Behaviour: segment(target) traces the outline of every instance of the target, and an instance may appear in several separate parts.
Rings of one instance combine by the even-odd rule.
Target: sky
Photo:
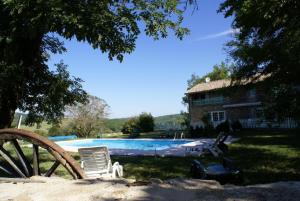
[[[112,61],[108,59],[107,54],[102,54],[99,50],[95,50],[86,43],[78,42],[75,40],[65,40],[64,43],[68,51],[61,55],[56,55],[52,56],[49,62],[50,67],[62,60],[69,66],[68,69],[72,76],[79,77],[83,80],[83,88],[92,95],[97,96],[105,100],[110,107],[109,114],[109,118],[119,118],[135,116],[143,112],[149,112],[154,116],[158,116],[172,114],[176,114],[186,110],[185,106],[181,102],[187,87],[187,81],[193,73],[201,76],[212,70],[214,64],[219,64],[229,58],[224,48],[224,44],[230,40],[235,31],[231,29],[232,18],[225,19],[222,13],[217,13],[218,6],[223,1],[215,0],[198,0],[198,10],[193,11],[190,9],[186,11],[183,26],[188,27],[191,33],[182,40],[177,39],[171,31],[168,38],[155,41],[144,34],[140,35],[136,43],[136,48],[133,53],[125,55],[124,59],[122,63],[116,60]]]

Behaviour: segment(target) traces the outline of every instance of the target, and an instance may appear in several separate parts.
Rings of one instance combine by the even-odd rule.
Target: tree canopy
[[[56,72],[50,71],[47,63],[51,54],[60,54],[66,51],[63,43],[60,38],[87,42],[94,48],[108,54],[109,59],[115,58],[122,62],[124,54],[133,52],[138,35],[142,30],[149,36],[155,39],[167,37],[169,30],[173,30],[179,39],[189,32],[187,28],[182,27],[183,13],[187,2],[194,2],[190,0],[185,2],[174,0],[154,0],[150,1],[138,0],[126,0],[122,1],[110,0],[91,0],[87,1],[81,0],[29,0],[25,1],[19,0],[0,0],[0,119],[0,128],[9,127],[16,109],[29,112],[28,123],[44,120],[55,121],[63,115],[64,106],[73,104],[75,102],[83,102],[86,98],[86,94],[82,88],[80,79],[70,77],[63,63],[58,64]]]
[[[233,67],[228,65],[224,62],[220,62],[222,63],[219,65],[217,64],[213,66],[213,70],[210,72],[202,76],[199,76],[195,74],[192,74],[190,79],[187,82],[188,86],[188,90],[189,89],[198,84],[201,83],[205,82],[205,80],[207,77],[212,81],[223,79],[227,79],[230,78],[230,69]]]
[[[270,110],[277,111],[277,114],[292,117],[300,118],[300,108],[299,89],[300,79],[299,80],[300,69],[300,1],[296,0],[290,0],[280,1],[276,0],[264,1],[258,1],[246,0],[242,1],[232,0],[225,0],[220,6],[219,12],[223,12],[226,17],[233,17],[233,22],[232,27],[238,31],[234,39],[228,43],[228,51],[234,61],[235,65],[233,76],[236,80],[255,76],[253,75],[271,75],[265,82],[266,90],[270,92],[270,100],[272,99],[270,106]]]
[[[74,133],[81,137],[88,137],[92,135],[93,134],[94,135],[100,132],[101,128],[105,127],[104,126],[104,120],[107,116],[109,107],[107,103],[102,99],[95,96],[88,95],[88,100],[83,105],[82,103],[78,103],[75,105],[67,108],[68,117],[72,119],[69,126]]]
[[[141,132],[150,132],[154,130],[154,127],[155,125],[153,116],[149,113],[144,112],[139,115],[140,116],[130,118],[123,124],[122,128],[122,132],[125,134],[132,134],[134,135]]]

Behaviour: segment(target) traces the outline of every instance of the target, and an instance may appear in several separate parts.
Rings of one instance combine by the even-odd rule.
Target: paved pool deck
[[[202,154],[203,152],[203,148],[208,145],[212,144],[215,140],[216,139],[210,138],[204,138],[202,139],[196,139],[195,138],[193,142],[191,142],[166,149],[160,150],[151,150],[129,149],[109,149],[110,155],[135,156],[189,156],[198,156]],[[60,145],[62,148],[69,152],[77,152],[80,147],[76,146],[72,146]],[[226,141],[227,142],[224,143],[229,144],[237,139],[233,138],[229,137]],[[191,152],[191,148],[197,148],[196,150],[192,151]],[[77,141],[82,141],[82,139],[80,140],[74,140],[68,142]],[[156,140],[154,139],[142,139],[145,140]],[[114,140],[118,140],[115,137]],[[60,141],[63,143],[66,141]],[[57,142],[58,145],[61,142]],[[86,139],[89,140],[94,140],[92,139]],[[194,139],[190,139],[188,140],[192,140]]]

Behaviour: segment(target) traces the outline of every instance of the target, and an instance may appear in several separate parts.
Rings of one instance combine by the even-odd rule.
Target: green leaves
[[[137,117],[133,117],[129,119],[123,124],[122,129],[122,133],[125,134],[130,134],[144,132],[150,132],[154,130],[154,119],[151,113],[147,113],[143,112]]]
[[[187,81],[188,85],[188,89],[189,89],[198,84],[201,83],[205,82],[205,80],[208,76],[209,77],[211,81],[219,80],[224,79],[229,79],[230,77],[231,69],[232,71],[233,67],[232,65],[229,65],[223,62],[222,61],[220,65],[217,65],[217,64],[213,66],[213,71],[201,77],[195,74],[192,74],[190,79]]]
[[[235,39],[228,44],[228,49],[230,56],[234,59],[236,67],[234,73],[235,79],[241,79],[251,77],[258,74],[263,75],[270,74],[269,81],[265,82],[266,88],[272,100],[277,100],[278,104],[270,103],[273,111],[277,110],[277,114],[281,116],[285,113],[285,117],[290,116],[296,117],[300,119],[300,113],[297,107],[291,108],[280,103],[282,99],[273,97],[285,97],[288,102],[284,103],[290,106],[295,105],[294,102],[299,102],[298,89],[294,90],[298,93],[290,93],[288,97],[285,90],[279,90],[284,85],[287,90],[295,87],[293,86],[299,86],[300,82],[299,76],[300,72],[300,14],[299,10],[300,6],[300,1],[293,0],[277,1],[279,0],[261,1],[244,0],[246,1],[226,0],[220,7],[219,12],[223,12],[225,17],[234,16],[233,28],[238,28],[241,32],[236,35]]]
[[[67,39],[75,39],[89,43],[92,47],[108,54],[108,58],[122,61],[125,54],[131,53],[135,48],[135,44],[142,27],[148,36],[158,39],[162,37],[167,37],[169,30],[173,30],[179,39],[188,33],[187,29],[181,27],[183,9],[178,0],[154,0],[150,1],[138,0],[126,0],[122,1],[110,0],[10,0],[0,0],[0,60],[2,71],[0,77],[0,96],[0,114],[4,116],[0,121],[0,127],[9,126],[12,118],[12,114],[18,108],[23,111],[28,111],[28,123],[39,122],[45,119],[49,121],[58,121],[63,115],[64,106],[84,101],[86,94],[82,89],[81,80],[75,78],[71,78],[63,63],[57,64],[57,72],[50,72],[47,64],[50,54],[60,54],[67,51],[57,36]]]

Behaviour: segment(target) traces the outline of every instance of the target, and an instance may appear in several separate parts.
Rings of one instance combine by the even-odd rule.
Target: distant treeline
[[[160,116],[154,118],[155,126],[155,130],[177,130],[181,129],[182,115],[180,114],[176,114],[172,115],[168,115]],[[104,127],[102,131],[105,132],[120,132],[125,122],[129,120],[129,118],[118,118],[114,119],[108,119],[104,120],[104,124],[103,125]],[[12,127],[17,127],[18,122],[20,114],[21,113],[16,113],[12,125]],[[43,128],[46,123],[43,123],[40,128],[37,128],[36,124],[32,130],[35,131],[35,129],[39,129],[48,130],[46,129],[48,128]],[[26,114],[21,114],[23,115],[22,120],[22,125],[26,124],[25,123],[26,118]],[[50,124],[49,127],[51,127]]]
[[[154,116],[155,130],[171,130],[169,129],[176,130],[181,129],[181,124],[183,117],[181,114],[176,114],[172,115],[167,115],[155,117]],[[107,128],[111,130],[113,132],[120,132],[124,123],[130,119],[128,118],[119,118],[117,119],[109,119],[105,120],[105,124]]]

